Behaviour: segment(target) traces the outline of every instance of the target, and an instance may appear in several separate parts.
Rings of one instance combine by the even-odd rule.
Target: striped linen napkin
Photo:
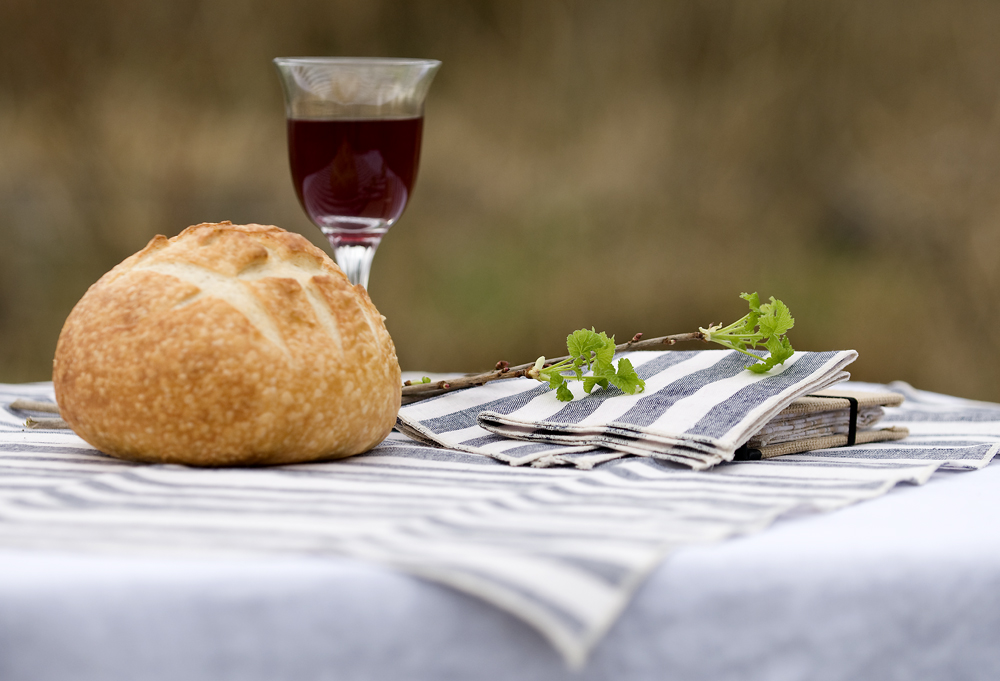
[[[725,461],[732,461],[736,450],[797,398],[849,378],[844,368],[858,357],[856,351],[800,352],[765,375],[746,370],[748,358],[732,350],[627,352],[616,357],[627,357],[646,384],[645,392],[627,396],[614,387],[585,395],[579,382],[571,384],[575,400],[561,403],[547,385],[525,378],[498,381],[403,406],[397,420],[397,429],[419,441],[489,456],[512,465],[543,467],[566,464],[586,469],[599,463],[629,455],[645,456],[679,463],[700,471]]]

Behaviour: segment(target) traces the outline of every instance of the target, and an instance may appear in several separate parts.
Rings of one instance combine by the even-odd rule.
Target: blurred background
[[[280,84],[269,61],[276,56],[352,55],[430,57],[445,62],[429,95],[420,175],[412,202],[375,257],[370,294],[386,318],[404,369],[469,371],[565,353],[565,333],[586,325],[626,338],[684,332],[743,315],[742,290],[777,296],[789,305],[798,323],[790,336],[798,349],[858,349],[854,378],[873,381],[906,380],[921,388],[1000,401],[1000,4],[987,0],[778,1],[611,1],[179,0],[168,2],[2,0],[0,18],[0,382],[48,380],[58,332],[71,307],[100,275],[159,233],[172,236],[191,223],[225,220],[278,224],[326,245],[297,204],[288,170]]]

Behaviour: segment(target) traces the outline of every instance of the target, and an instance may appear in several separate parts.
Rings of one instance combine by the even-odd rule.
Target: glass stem
[[[379,240],[366,240],[366,243],[356,244],[332,243],[337,264],[344,272],[352,285],[360,284],[367,290],[371,266],[375,252],[379,244]]]

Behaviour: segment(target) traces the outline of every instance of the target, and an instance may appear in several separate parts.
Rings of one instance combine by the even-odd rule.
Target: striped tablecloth
[[[69,432],[25,430],[22,415],[7,408],[17,396],[52,400],[51,384],[0,385],[0,546],[92,552],[205,555],[232,554],[340,554],[373,560],[472,593],[534,624],[572,664],[581,664],[591,646],[612,624],[646,574],[676,548],[715,541],[763,529],[783,514],[826,511],[881,495],[899,482],[924,483],[937,468],[979,469],[991,460],[1000,446],[1000,406],[920,392],[904,384],[889,386],[906,394],[905,406],[887,411],[886,424],[910,427],[911,437],[903,441],[813,452],[763,461],[722,464],[707,472],[648,458],[617,459],[590,469],[513,467],[481,455],[426,446],[395,433],[370,453],[343,461],[260,469],[200,469],[132,464],[105,457]]]

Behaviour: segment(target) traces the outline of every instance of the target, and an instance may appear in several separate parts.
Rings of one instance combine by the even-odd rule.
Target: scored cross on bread
[[[156,258],[161,241],[153,240],[154,249],[141,254],[132,268],[133,272],[147,271],[168,275],[197,287],[197,292],[177,303],[175,307],[192,304],[207,296],[220,298],[237,310],[265,337],[284,351],[289,351],[276,322],[257,294],[246,284],[272,278],[283,280],[284,295],[292,297],[297,289],[303,292],[319,325],[342,352],[343,344],[338,325],[321,290],[324,282],[314,280],[319,275],[328,274],[313,257],[301,257],[296,265],[271,256],[271,249],[260,243],[235,242],[233,249],[251,258],[250,262],[232,274],[224,274],[212,269],[236,269],[228,262],[198,264],[176,260],[177,252],[168,253],[170,259]],[[202,254],[192,248],[186,254],[193,259]]]

